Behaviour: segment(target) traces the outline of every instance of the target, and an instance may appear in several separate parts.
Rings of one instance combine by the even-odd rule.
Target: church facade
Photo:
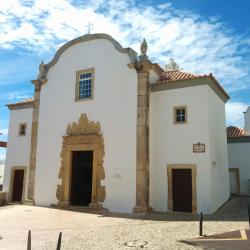
[[[124,48],[108,34],[88,34],[68,42],[59,49],[49,64],[40,63],[38,79],[32,81],[35,90],[34,97],[17,103],[7,105],[10,111],[9,133],[3,191],[7,192],[8,200],[44,206],[56,205],[61,206],[88,206],[94,208],[120,212],[175,211],[212,213],[229,199],[229,186],[228,163],[225,123],[225,102],[230,98],[212,75],[199,75],[180,71],[173,60],[164,71],[159,65],[150,61],[147,56],[147,44],[145,39],[141,45],[141,52],[139,56],[131,48]]]

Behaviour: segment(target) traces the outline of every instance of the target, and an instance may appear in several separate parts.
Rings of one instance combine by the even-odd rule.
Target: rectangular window
[[[26,127],[27,127],[26,123],[22,123],[24,124],[20,124],[19,127],[19,136],[25,136],[26,134]]]
[[[185,106],[182,106],[178,107],[174,107],[174,123],[176,124],[180,124],[187,123],[187,107]]]
[[[93,99],[93,90],[94,74],[94,70],[92,69],[88,69],[90,70],[82,70],[77,72],[77,87],[76,96],[76,100],[80,100]]]

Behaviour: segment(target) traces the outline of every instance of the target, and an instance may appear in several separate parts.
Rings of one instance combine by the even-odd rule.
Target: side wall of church
[[[33,109],[31,108],[26,109],[12,110],[10,113],[9,127],[8,134],[8,140],[6,157],[4,173],[4,178],[3,191],[10,191],[9,189],[11,170],[12,167],[26,167],[28,172],[30,156],[31,129],[32,123],[32,117]],[[26,136],[19,136],[19,124],[27,124],[26,131]],[[27,193],[27,179],[26,177],[25,190],[26,190],[25,197]]]
[[[137,75],[135,70],[128,67],[130,60],[128,54],[119,52],[110,41],[99,39],[76,44],[69,48],[63,53],[58,61],[49,71],[47,76],[48,82],[42,87],[41,94],[37,152],[37,160],[35,184],[35,202],[39,205],[44,205],[57,204],[56,194],[57,184],[61,184],[58,176],[61,163],[62,137],[66,135],[66,127],[73,122],[77,122],[81,114],[85,113],[90,121],[99,122],[103,133],[105,154],[104,161],[105,178],[102,182],[102,185],[106,186],[106,198],[102,206],[112,211],[132,212],[135,202],[136,172],[136,117],[137,95]],[[76,71],[94,68],[94,96],[93,100],[75,101],[76,81]]]
[[[197,169],[196,183],[197,201],[197,212],[202,211],[206,213],[212,212],[211,181],[211,167],[209,123],[208,111],[209,99],[208,93],[210,88],[206,85],[191,87],[160,91],[151,92],[150,103],[150,203],[154,210],[163,212],[168,210],[168,187],[167,164],[195,164]],[[187,123],[183,124],[174,124],[174,106],[187,106]],[[205,144],[206,149],[206,153],[193,153],[193,145],[199,142]]]
[[[209,113],[209,127],[210,155],[211,177],[212,204],[212,210],[214,211],[218,208],[222,206],[229,198],[230,194],[229,186],[228,155],[227,143],[226,126],[225,105],[223,101],[209,88],[208,95],[209,99]]]

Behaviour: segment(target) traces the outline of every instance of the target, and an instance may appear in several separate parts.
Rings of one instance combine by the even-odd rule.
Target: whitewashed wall
[[[154,92],[151,93],[150,104],[150,199],[152,207],[158,211],[167,211],[167,164],[197,164],[197,189],[198,211],[211,212],[211,194],[209,191],[211,187],[211,183],[209,163],[209,147],[207,147],[206,153],[196,154],[193,153],[193,144],[198,142],[205,143],[207,146],[209,142],[208,113],[207,115],[208,105],[207,86],[192,87],[177,89]],[[175,125],[173,119],[173,107],[187,105],[188,123]]]
[[[229,177],[228,168],[228,161],[227,140],[226,127],[225,106],[224,102],[209,88],[208,94],[209,124],[209,134],[210,156],[209,166],[211,169],[211,180],[212,210],[215,211],[219,207],[220,207],[229,199],[230,193]]]
[[[58,62],[49,70],[48,77],[48,81],[42,88],[41,97],[37,152],[37,164],[35,184],[35,202],[39,205],[48,205],[57,203],[56,194],[56,187],[60,182],[58,176],[60,164],[60,156],[62,145],[62,136],[66,135],[66,129],[68,124],[78,121],[80,114],[85,113],[91,121],[99,121],[102,129],[105,146],[105,156],[104,160],[105,176],[103,183],[106,187],[106,199],[103,205],[112,211],[131,212],[135,205],[136,169],[136,117],[137,95],[137,77],[135,69],[130,69],[127,65],[130,61],[128,55],[120,52],[115,49],[112,43],[106,40],[100,39],[76,44],[65,51],[61,56]],[[76,70],[84,70],[90,68],[95,68],[94,100],[87,101],[75,102],[75,92]]]
[[[228,182],[228,170],[225,169],[227,161],[225,134],[222,128],[222,125],[225,131],[225,119],[224,104],[218,101],[215,93],[211,91],[207,85],[154,92],[152,92],[150,99],[150,202],[152,207],[158,211],[167,211],[167,192],[168,188],[167,179],[167,164],[197,164],[197,210],[206,213],[211,213],[223,203],[228,196],[229,185]],[[173,124],[173,107],[187,105],[188,123],[177,125]],[[193,153],[193,144],[198,142],[206,144],[206,153]],[[212,180],[212,174],[211,170],[213,161],[218,162],[218,173],[220,174],[216,181]],[[216,186],[218,193],[217,197],[212,191],[212,185],[217,183],[217,181],[222,181],[221,186]],[[212,132],[217,129],[216,134],[223,132],[214,142],[213,137]],[[217,114],[212,114],[211,101],[215,101],[213,107],[218,109]],[[211,153],[211,148],[216,148],[217,153]],[[216,121],[211,122],[211,119],[216,119]]]
[[[229,168],[239,168],[240,176],[240,189],[241,193],[245,194],[247,193],[249,194],[248,180],[250,180],[250,162],[249,158],[250,152],[250,143],[228,143],[229,166]]]
[[[0,160],[0,185],[4,184],[3,183],[4,173],[4,167],[5,161],[4,160]]]
[[[8,137],[7,149],[5,166],[4,177],[3,191],[8,191],[9,187],[11,167],[20,166],[26,166],[28,171],[30,152],[31,133],[32,119],[32,115],[33,109],[31,108],[26,109],[12,110],[10,113]],[[19,136],[19,124],[27,122],[26,136]],[[25,198],[27,193],[27,180],[26,178],[25,189]]]

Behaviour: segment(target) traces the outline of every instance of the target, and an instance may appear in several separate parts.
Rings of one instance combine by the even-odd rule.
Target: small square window
[[[185,106],[182,106],[178,107],[174,107],[174,123],[177,124],[182,124],[187,123],[187,107]]]
[[[76,100],[80,100],[91,99],[93,98],[93,90],[94,74],[94,70],[92,69],[87,69],[89,70],[85,70],[77,71],[77,75],[76,90]]]
[[[19,127],[19,136],[25,136],[26,135],[26,131],[27,125],[25,124],[20,124]]]

